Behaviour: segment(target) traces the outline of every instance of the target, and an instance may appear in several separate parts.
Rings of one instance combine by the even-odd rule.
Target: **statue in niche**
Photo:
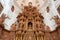
[[[31,28],[31,30],[33,25],[32,22],[28,22],[28,28]]]

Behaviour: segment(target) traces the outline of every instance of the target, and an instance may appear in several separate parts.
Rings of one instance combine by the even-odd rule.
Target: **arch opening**
[[[32,24],[33,26],[32,22],[28,22],[28,28],[32,28]]]

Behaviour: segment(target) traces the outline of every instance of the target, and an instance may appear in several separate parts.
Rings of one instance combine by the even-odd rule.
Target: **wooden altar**
[[[3,24],[0,25],[0,40],[60,40],[60,19],[56,19],[57,24],[59,25],[57,29],[55,31],[51,32],[47,32],[44,27],[46,25],[43,23],[43,19],[44,19],[40,13],[38,11],[36,7],[32,7],[30,4],[29,6],[25,6],[22,13],[19,14],[17,18],[18,20],[17,19],[18,25],[18,29],[15,31],[10,31],[6,30],[3,28]],[[48,29],[48,31],[49,31],[49,30]]]

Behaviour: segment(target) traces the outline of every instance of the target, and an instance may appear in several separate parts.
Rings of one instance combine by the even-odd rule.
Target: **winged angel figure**
[[[41,12],[41,14],[44,18],[44,20],[43,21],[46,26],[49,26],[50,30],[53,31],[56,29],[57,25],[54,19],[55,16],[58,16],[60,19],[60,14],[58,13],[57,8],[58,8],[60,4],[60,0],[0,0],[0,4],[1,3],[3,7],[3,11],[0,13],[0,17],[4,14],[6,18],[5,19],[3,23],[5,27],[3,27],[7,30],[10,30],[11,29],[11,25],[15,23],[17,24],[17,22],[16,23],[17,19],[17,15],[18,17],[19,13],[22,13],[22,11],[24,7],[24,6],[28,6],[28,3],[31,2],[33,4],[31,5],[37,7],[37,8],[39,12],[40,14]],[[47,8],[49,9],[48,13],[46,9]],[[18,26],[18,25],[15,27],[17,28]]]

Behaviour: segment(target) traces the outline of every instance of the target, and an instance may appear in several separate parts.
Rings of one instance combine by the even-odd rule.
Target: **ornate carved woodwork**
[[[51,32],[46,32],[50,29],[47,28],[45,31],[45,24],[43,23],[43,19],[44,19],[40,13],[38,11],[36,7],[29,6],[25,6],[22,13],[19,14],[17,18],[18,20],[17,19],[18,24],[17,22],[18,26],[18,27],[16,31],[14,26],[17,26],[15,24],[11,25],[14,27],[10,29],[12,30],[11,31],[5,30],[3,27],[5,26],[1,26],[2,25],[4,24],[1,24],[0,26],[0,40],[60,40],[60,25],[59,26],[55,31]],[[57,24],[60,24],[60,20],[60,19],[55,18],[57,19],[56,20]],[[14,28],[14,29],[13,30],[13,28]]]
[[[17,32],[16,31],[17,39],[17,40],[42,40],[44,36],[43,37],[44,33],[43,30],[44,32],[44,24],[42,20],[43,20],[43,18],[39,12],[38,11],[36,7],[29,6],[25,6],[22,13],[17,17],[18,19],[18,24],[19,28]],[[39,37],[39,35],[40,35],[40,36]],[[19,38],[19,36],[20,36],[20,37]],[[42,39],[40,39],[40,38],[41,38]]]

